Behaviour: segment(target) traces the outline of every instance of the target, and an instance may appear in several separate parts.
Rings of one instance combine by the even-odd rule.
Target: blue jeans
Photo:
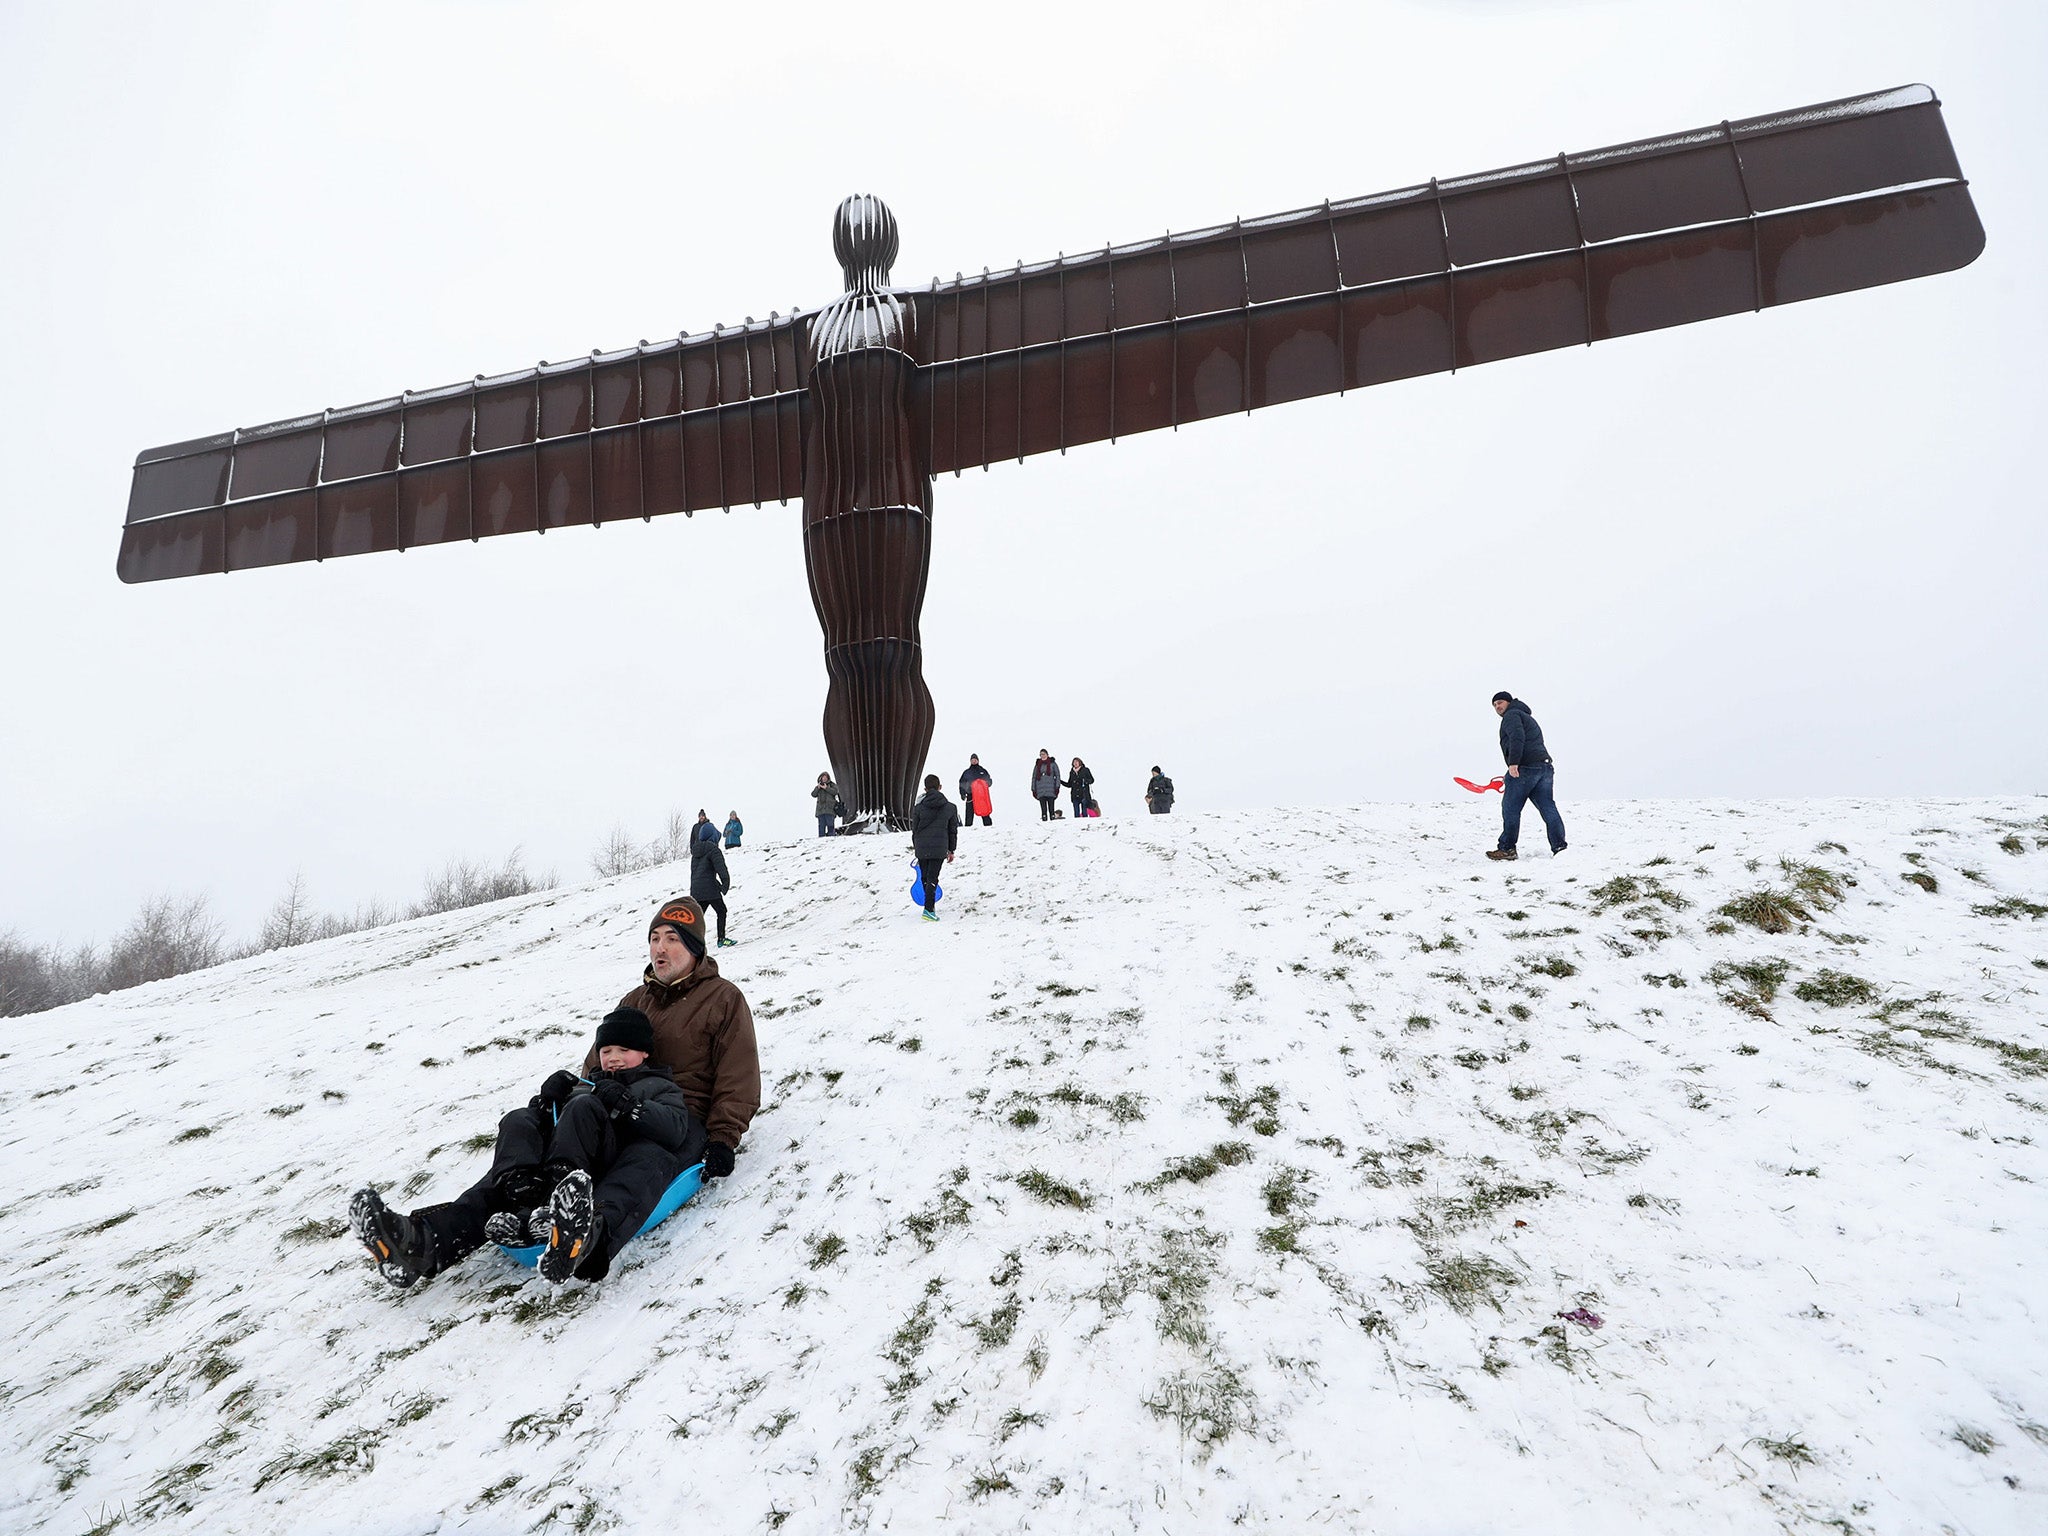
[[[831,814],[819,814],[817,818],[818,826],[818,835],[822,837],[835,835],[835,829],[836,817]]]
[[[1524,802],[1533,803],[1543,821],[1551,850],[1556,853],[1566,847],[1565,831],[1553,798],[1554,765],[1547,763],[1520,767],[1519,774],[1506,777],[1502,801],[1503,828],[1498,847],[1505,852],[1516,848]]]

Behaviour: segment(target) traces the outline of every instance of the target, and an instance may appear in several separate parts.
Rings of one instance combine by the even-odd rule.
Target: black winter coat
[[[1146,796],[1153,810],[1164,810],[1171,807],[1174,797],[1174,787],[1171,779],[1163,774],[1156,774],[1148,782]]]
[[[716,896],[721,896],[730,886],[729,870],[715,834],[711,839],[699,838],[691,843],[691,880],[690,891],[692,898],[701,904]]]
[[[1092,787],[1094,776],[1084,763],[1069,779],[1059,781],[1071,791],[1071,798],[1076,808],[1084,808],[1093,802]]]
[[[955,850],[961,823],[957,807],[939,791],[933,790],[924,794],[913,807],[912,825],[914,854],[921,860],[941,859]]]
[[[1500,744],[1505,764],[1512,766],[1533,766],[1550,762],[1542,731],[1526,704],[1517,699],[1509,702],[1500,724]]]
[[[959,781],[959,791],[963,804],[971,804],[972,791],[971,787],[974,782],[978,781],[990,783],[992,788],[992,779],[985,767],[977,764],[971,766],[963,772]]]
[[[618,1072],[597,1074],[598,1082],[608,1078],[626,1085],[639,1107],[632,1122],[614,1122],[621,1139],[644,1138],[679,1156],[703,1142],[701,1128],[693,1132],[694,1119],[684,1095],[668,1067],[647,1065]],[[593,1089],[579,1084],[574,1094],[587,1096]]]

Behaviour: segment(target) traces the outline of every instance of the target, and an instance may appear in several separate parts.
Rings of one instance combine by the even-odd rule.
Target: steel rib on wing
[[[933,287],[916,297],[928,353],[919,377],[917,427],[934,474],[1378,383],[1918,277],[1968,264],[1984,238],[1931,90],[1917,86],[1139,244]]]
[[[117,571],[126,582],[163,579],[563,527],[793,498],[802,493],[802,316],[789,316],[693,338],[549,366],[147,451],[137,461]]]

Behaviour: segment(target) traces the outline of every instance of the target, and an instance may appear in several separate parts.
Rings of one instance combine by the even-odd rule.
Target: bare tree
[[[695,829],[695,823],[681,810],[672,810],[668,818],[663,836],[657,839],[651,850],[653,864],[675,862],[688,857],[691,839]]]
[[[312,910],[308,901],[303,871],[295,872],[286,891],[282,894],[266,919],[257,946],[260,952],[296,946],[318,936],[322,921]]]
[[[105,981],[108,990],[120,990],[214,965],[222,958],[223,936],[220,923],[212,916],[207,897],[202,894],[181,898],[166,894],[143,901],[132,923],[111,943]]]
[[[552,871],[537,879],[524,870],[522,850],[516,848],[496,870],[465,859],[452,860],[437,874],[430,876],[421,898],[407,913],[408,918],[430,915],[534,892],[553,885],[555,877]]]
[[[613,827],[606,842],[591,859],[593,871],[600,877],[611,877],[626,874],[647,866],[646,851],[628,835],[623,825]]]

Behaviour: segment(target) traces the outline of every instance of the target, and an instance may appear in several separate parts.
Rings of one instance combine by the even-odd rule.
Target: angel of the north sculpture
[[[825,636],[825,738],[834,775],[852,812],[880,826],[905,822],[935,724],[922,667],[920,616],[930,565],[932,478],[940,473],[1390,381],[1945,272],[1973,261],[1985,238],[1931,89],[1910,87],[1139,242],[908,289],[890,285],[898,228],[880,200],[849,197],[832,230],[846,291],[817,308],[146,450],[137,458],[117,569],[138,582],[770,501],[800,500],[809,589]]]

